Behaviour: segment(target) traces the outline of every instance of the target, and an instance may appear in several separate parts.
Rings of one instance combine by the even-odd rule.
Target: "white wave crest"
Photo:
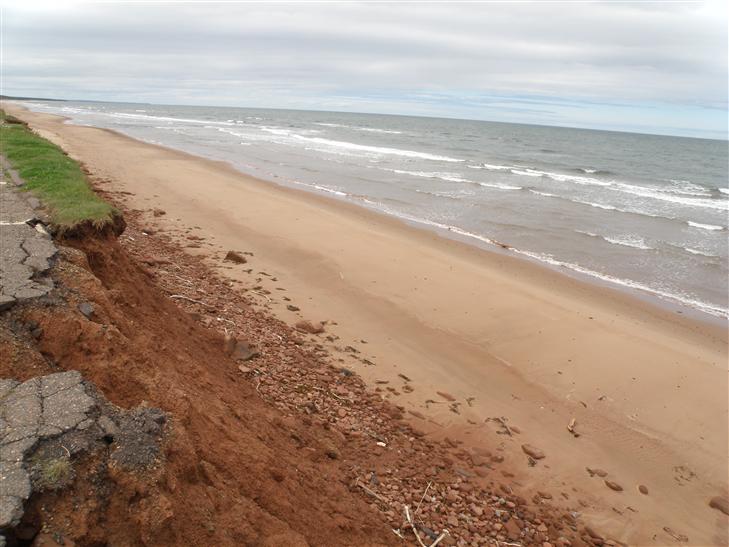
[[[706,224],[691,221],[687,221],[687,224],[692,227],[712,231],[719,231],[725,229],[723,226]]]
[[[434,161],[453,162],[462,162],[465,160],[450,157],[409,150],[395,148],[364,145],[343,141],[332,140],[319,137],[307,137],[300,135],[293,135],[294,138],[300,140],[324,146],[371,153],[406,157],[417,158]]]
[[[683,249],[689,253],[696,255],[699,255],[712,258],[718,258],[717,255],[716,255],[699,250],[691,248],[686,247]]]
[[[603,236],[602,238],[606,241],[613,244],[645,250],[652,250],[652,247],[648,246],[642,238],[636,236],[632,236],[612,237]]]
[[[353,129],[359,131],[378,133],[387,134],[402,134],[402,132],[400,131],[369,127],[359,126],[354,126],[342,124],[332,123],[315,123],[315,125],[327,127],[335,127]]]

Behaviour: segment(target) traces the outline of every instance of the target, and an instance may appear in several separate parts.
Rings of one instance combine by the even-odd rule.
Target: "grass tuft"
[[[45,460],[38,463],[39,469],[39,475],[36,482],[37,488],[45,490],[55,490],[60,489],[68,485],[73,478],[73,468],[71,462],[66,458],[57,458],[55,459]]]
[[[34,133],[28,128],[0,110],[0,151],[9,161],[26,183],[23,188],[32,191],[49,209],[52,223],[62,232],[89,223],[98,229],[113,223],[118,211],[95,194],[89,185],[78,163],[70,158],[56,145]]]

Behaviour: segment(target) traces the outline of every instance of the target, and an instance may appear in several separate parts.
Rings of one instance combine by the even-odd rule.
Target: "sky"
[[[727,138],[727,1],[715,0],[689,2],[547,1],[459,2],[114,2],[2,1],[2,94],[18,96],[158,103],[306,109],[448,117],[718,138]]]

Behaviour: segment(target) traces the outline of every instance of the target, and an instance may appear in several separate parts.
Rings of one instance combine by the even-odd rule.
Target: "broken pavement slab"
[[[74,459],[77,454],[90,452],[111,442],[110,464],[129,470],[144,469],[154,464],[159,456],[161,439],[167,419],[165,412],[154,408],[137,408],[127,411],[117,408],[103,398],[92,385],[87,383],[78,371],[68,371],[28,380],[22,383],[8,379],[0,379],[0,533],[18,524],[23,515],[23,504],[34,491],[62,488],[72,480]]]
[[[52,281],[46,275],[58,250],[48,234],[27,222],[35,218],[31,201],[36,199],[17,190],[17,174],[6,168],[7,162],[0,156],[3,164],[2,175],[0,179],[0,311],[8,308],[20,301],[45,295],[53,288]],[[13,182],[6,180],[10,174]]]

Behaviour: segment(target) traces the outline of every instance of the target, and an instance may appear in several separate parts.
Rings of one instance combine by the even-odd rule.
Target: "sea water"
[[[728,316],[728,250],[729,198],[726,141],[516,124],[419,117],[306,111],[92,102],[32,101],[25,103],[30,109],[69,116],[69,122],[113,129],[139,139],[230,163],[239,170],[277,183],[305,188],[426,226],[477,245],[504,244],[514,253],[571,273],[590,277],[723,318]]]

